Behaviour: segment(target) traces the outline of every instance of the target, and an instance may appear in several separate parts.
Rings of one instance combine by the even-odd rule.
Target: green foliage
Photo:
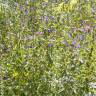
[[[79,1],[81,0],[71,0],[65,4],[62,0],[53,1],[49,0],[13,0],[9,0],[9,2],[7,3],[3,1],[0,5],[0,81],[1,83],[0,87],[2,91],[3,96],[86,96],[90,93],[95,96],[96,92],[96,66],[95,68],[96,62],[96,23],[95,16],[96,18],[95,0],[85,1],[86,0]]]

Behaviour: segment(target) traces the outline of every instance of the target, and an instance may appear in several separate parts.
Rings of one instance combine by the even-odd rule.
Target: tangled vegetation
[[[1,0],[0,3],[0,86],[1,92],[0,96],[90,96],[96,96],[96,39],[96,0],[5,0]]]

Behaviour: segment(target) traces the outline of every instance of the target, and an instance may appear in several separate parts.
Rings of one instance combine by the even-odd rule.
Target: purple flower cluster
[[[24,6],[20,5],[20,10],[23,11],[23,7]]]
[[[81,47],[79,43],[78,45],[78,43],[75,39],[72,43],[73,47],[80,48]]]

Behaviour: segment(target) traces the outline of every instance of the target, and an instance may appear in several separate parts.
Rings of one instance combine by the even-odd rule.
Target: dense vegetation
[[[90,96],[87,94],[92,94],[95,96],[96,92],[96,66],[95,68],[96,62],[96,4],[95,0],[5,0],[1,0],[0,3],[0,86],[1,92],[0,96]]]

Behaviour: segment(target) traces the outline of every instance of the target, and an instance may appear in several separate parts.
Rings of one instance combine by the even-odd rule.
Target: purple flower
[[[20,10],[22,11],[23,10],[23,6],[21,4],[20,6]]]
[[[63,40],[62,43],[67,46],[68,46],[68,45],[67,41]]]
[[[54,45],[51,43],[47,45],[49,46],[47,47],[52,47]]]
[[[80,35],[79,39],[82,40],[84,40],[84,35]]]
[[[28,15],[28,10],[25,10],[25,15]]]
[[[53,31],[50,29],[48,29],[49,34],[51,32]]]
[[[54,29],[52,25],[48,30],[49,33],[53,31],[54,31]]]
[[[81,47],[79,43],[77,46],[77,48],[80,48]]]
[[[69,37],[72,37],[72,33],[68,33]]]
[[[75,41],[71,42],[73,43],[71,44],[75,46],[77,43],[76,39]]]
[[[41,18],[40,19],[44,21],[48,22],[49,18],[48,16],[41,16]]]

